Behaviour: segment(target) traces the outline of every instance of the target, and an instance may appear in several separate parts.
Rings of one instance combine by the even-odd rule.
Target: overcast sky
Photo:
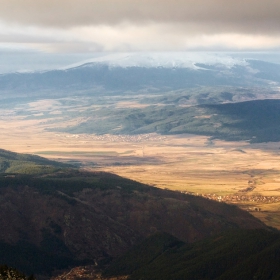
[[[8,50],[36,50],[44,52],[79,53],[102,51],[144,51],[225,50],[251,51],[256,50],[280,50],[280,0],[274,0],[170,0],[0,0],[0,48]]]

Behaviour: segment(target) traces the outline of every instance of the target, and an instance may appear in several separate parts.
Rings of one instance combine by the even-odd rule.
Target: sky
[[[43,54],[72,54],[88,56],[94,53],[111,52],[152,51],[280,51],[280,0],[274,0],[171,0],[16,0],[0,0],[0,56],[5,57],[17,53],[28,55],[32,53]]]
[[[1,48],[35,50],[46,52],[71,52],[76,53],[106,51],[174,51],[197,50],[251,50],[280,50],[280,0],[274,0],[171,0],[23,0],[0,0],[0,42]]]

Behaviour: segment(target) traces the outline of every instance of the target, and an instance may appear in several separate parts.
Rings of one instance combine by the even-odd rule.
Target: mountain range
[[[113,54],[61,69],[39,72],[0,74],[0,107],[3,113],[29,120],[41,120],[45,130],[77,134],[81,133],[110,134],[141,134],[145,133],[174,134],[188,133],[208,136],[221,139],[233,141],[245,140],[251,142],[257,142],[280,141],[280,132],[277,125],[279,118],[279,94],[278,87],[280,80],[280,64],[257,60],[236,58],[232,56],[197,53],[192,55],[184,53],[144,54]],[[56,105],[47,109],[39,108],[33,109],[33,103],[48,100]],[[134,106],[123,105],[128,102]]]
[[[258,60],[237,59],[230,56],[216,55],[208,55],[201,53],[189,55],[185,53],[143,54],[132,54],[110,55],[103,57],[94,59],[88,62],[67,68],[55,70],[36,72],[2,74],[0,77],[0,93],[5,96],[5,93],[12,91],[14,95],[18,93],[23,93],[38,97],[38,93],[47,92],[52,96],[50,92],[55,90],[58,95],[65,96],[66,92],[69,94],[80,91],[92,94],[98,92],[103,94],[115,92],[139,91],[148,90],[151,92],[156,92],[160,90],[173,90],[203,86],[269,86],[273,85],[277,86],[280,81],[279,71],[280,65]]]

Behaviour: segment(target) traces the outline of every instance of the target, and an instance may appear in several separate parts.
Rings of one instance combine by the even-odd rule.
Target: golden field
[[[34,154],[61,161],[77,161],[82,163],[85,168],[92,170],[101,170],[110,172],[157,187],[203,195],[213,198],[214,193],[216,197],[235,196],[260,196],[274,198],[280,196],[280,143],[251,144],[246,142],[230,142],[215,140],[210,141],[208,137],[188,135],[164,136],[153,134],[133,136],[123,136],[105,135],[101,136],[81,134],[75,135],[64,133],[47,132],[43,122],[25,120],[18,117],[10,118],[4,118],[0,119],[1,135],[1,148],[17,152]],[[246,209],[269,225],[280,228],[280,202],[273,200],[267,199],[256,201],[229,201],[229,203],[235,203]],[[262,211],[254,211],[256,207]]]

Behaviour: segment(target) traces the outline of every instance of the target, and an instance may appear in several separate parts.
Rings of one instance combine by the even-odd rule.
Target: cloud
[[[124,23],[114,26],[105,25],[89,26],[78,26],[64,30],[53,28],[30,27],[0,25],[0,46],[12,44],[45,52],[74,52],[78,53],[87,52],[114,51],[167,51],[202,50],[264,50],[278,49],[280,45],[280,38],[277,36],[230,33],[223,33],[211,34],[194,32],[192,28],[188,30],[179,24],[168,24],[150,23],[143,25],[133,25],[129,23]]]
[[[90,41],[100,46],[103,46],[103,51],[171,51],[194,50],[249,50],[274,49],[280,47],[280,38],[276,36],[243,34],[235,33],[207,34],[202,34],[194,32],[182,32],[179,25],[157,24],[142,25],[144,26],[126,24],[122,24],[114,27],[105,25],[94,27],[77,27],[72,29],[72,34],[75,34],[79,41]]]
[[[195,26],[198,31],[209,33],[221,32],[250,33],[279,33],[280,27],[280,0],[237,0],[233,1],[221,0],[177,0],[173,1],[167,0],[64,0],[0,0],[0,18],[8,22],[30,25],[37,25],[48,27],[70,28],[76,26],[103,25],[117,25],[124,22],[128,22],[141,25],[149,22],[160,23],[179,23],[183,25],[190,25]]]
[[[68,51],[79,52],[102,51],[157,50],[222,49],[226,50],[231,49],[244,50],[277,49],[280,45],[280,0],[237,0],[233,1],[223,0],[89,0],[0,0],[0,44],[10,43],[27,45],[45,51]]]

